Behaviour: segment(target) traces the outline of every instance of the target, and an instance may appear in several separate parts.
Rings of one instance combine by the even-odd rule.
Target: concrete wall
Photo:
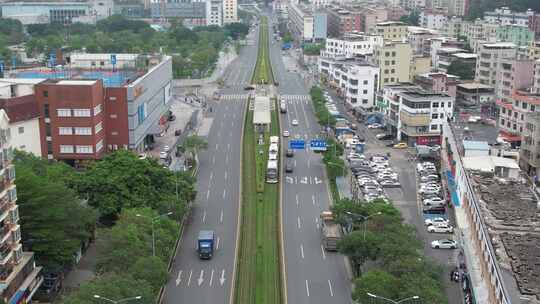
[[[11,135],[12,135],[10,143],[12,148],[31,153],[39,157],[41,156],[41,149],[39,121],[37,117],[30,120],[22,121],[14,123],[10,123],[9,126],[11,130]]]

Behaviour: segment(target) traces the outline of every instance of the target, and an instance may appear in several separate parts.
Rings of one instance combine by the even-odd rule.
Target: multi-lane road
[[[182,236],[181,243],[177,251],[171,275],[165,289],[164,300],[165,304],[190,303],[229,303],[234,270],[239,201],[241,136],[244,110],[246,106],[247,96],[243,88],[249,82],[256,58],[257,35],[252,33],[248,39],[251,44],[243,48],[238,59],[233,62],[225,72],[225,87],[221,91],[222,96],[219,102],[208,102],[213,111],[208,113],[202,124],[210,128],[206,138],[208,142],[208,149],[199,153],[199,166],[197,188],[198,192],[194,208]],[[210,260],[199,260],[196,250],[197,237],[200,230],[214,230],[216,237],[216,255]]]
[[[294,163],[294,169],[293,173],[282,172],[282,220],[284,245],[286,290],[288,303],[351,303],[351,284],[346,272],[344,256],[335,253],[326,252],[321,245],[319,216],[321,211],[329,209],[330,198],[325,175],[325,170],[321,155],[307,150],[297,150],[293,158],[285,159]],[[287,102],[287,114],[281,114],[281,130],[290,130],[290,138],[301,138],[308,142],[319,134],[321,129],[316,120],[309,96],[308,89],[299,74],[295,72],[289,72],[283,61],[282,53],[279,43],[274,42],[270,43],[270,55],[274,74],[279,84],[278,90],[280,94]],[[294,119],[298,120],[298,126],[292,126],[291,121]],[[286,147],[286,138],[281,146]],[[269,26],[270,32],[273,27]]]

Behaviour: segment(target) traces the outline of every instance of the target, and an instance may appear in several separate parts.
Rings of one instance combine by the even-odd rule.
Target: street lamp
[[[151,218],[152,239],[152,255],[155,256],[155,235],[154,224],[155,220],[156,220],[163,217],[168,216],[173,214],[173,212],[167,212],[169,213],[162,214],[155,217]],[[146,217],[140,214],[136,214],[137,217]]]
[[[415,300],[420,298],[419,296],[415,296],[403,299],[397,301],[390,299],[377,295],[371,293],[367,293],[368,296],[373,298],[380,299],[384,300],[390,303],[397,304],[402,303],[406,301],[414,299]]]
[[[367,224],[367,220],[372,217],[377,215],[381,215],[382,213],[383,212],[379,212],[366,216],[359,214],[354,213],[347,211],[345,213],[352,217],[360,217],[362,220],[364,225],[363,226],[363,236],[364,242],[366,237]]]
[[[113,300],[96,294],[93,297],[97,299],[100,299],[111,303],[116,304],[129,301],[132,300],[139,300],[143,297],[139,296],[138,296],[127,298],[122,299],[118,300]]]

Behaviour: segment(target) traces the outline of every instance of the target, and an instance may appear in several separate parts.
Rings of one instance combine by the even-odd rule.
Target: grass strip
[[[274,80],[269,54],[268,22],[267,17],[263,16],[261,19],[259,33],[258,54],[255,69],[252,78],[252,84],[274,84]]]

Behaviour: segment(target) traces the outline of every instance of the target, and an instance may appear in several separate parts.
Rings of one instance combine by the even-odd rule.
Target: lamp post
[[[372,217],[377,215],[381,215],[383,213],[379,212],[375,213],[368,216],[365,216],[363,215],[350,212],[346,211],[348,212],[344,212],[350,216],[354,217],[358,217],[362,218],[363,224],[363,236],[364,242],[366,237],[367,224],[367,220]]]
[[[96,294],[93,297],[97,299],[100,299],[111,303],[116,304],[129,301],[132,300],[139,300],[143,297],[139,296],[138,296],[127,298],[122,299],[118,300],[113,300]]]
[[[402,303],[406,301],[414,299],[415,300],[421,298],[418,296],[414,296],[396,301],[391,299],[386,298],[381,296],[370,293],[367,293],[368,296],[372,298],[381,299],[386,301],[390,303],[397,304]]]
[[[168,216],[173,214],[173,212],[167,212],[169,213],[162,214],[155,217],[151,218],[152,239],[152,256],[155,256],[155,231],[154,226],[155,220],[156,220],[163,217]],[[136,214],[137,217],[145,217],[145,216],[140,214]]]

